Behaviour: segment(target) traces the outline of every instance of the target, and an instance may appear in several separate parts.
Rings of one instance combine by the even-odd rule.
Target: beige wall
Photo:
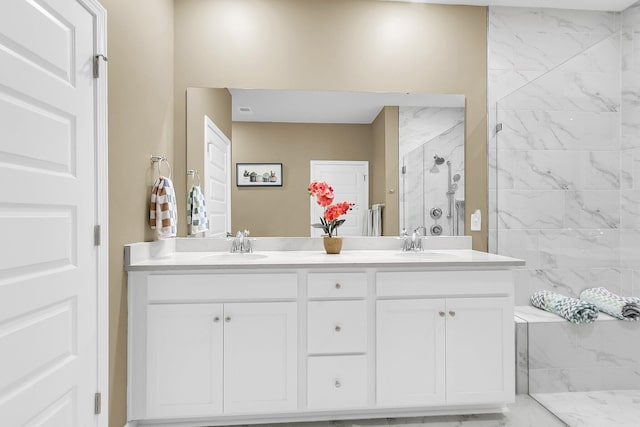
[[[482,209],[483,214],[483,232],[465,232],[472,235],[474,249],[486,250],[487,206],[486,141],[486,7],[457,6],[360,0],[180,0],[175,2],[175,163],[185,168],[185,89],[191,86],[284,89],[459,93],[466,96],[466,178],[466,212]],[[289,216],[306,218],[306,212],[295,212]]]
[[[399,235],[399,201],[397,192],[399,181],[398,171],[399,159],[399,107],[388,106],[383,108],[372,124],[373,137],[374,141],[373,155],[374,163],[379,166],[371,173],[372,203],[381,203],[385,205],[383,212],[383,235]]]
[[[125,424],[126,414],[127,299],[126,276],[123,272],[123,245],[132,242],[150,240],[154,238],[148,225],[148,199],[155,172],[150,165],[150,155],[163,155],[173,160],[173,9],[173,0],[139,0],[135,1],[101,0],[108,13],[108,31],[109,183],[110,273],[109,312],[109,407],[110,427],[121,427]]]
[[[385,230],[385,235],[399,235],[399,127],[399,107],[385,107],[385,157],[386,161],[385,168],[385,208],[383,211],[383,230]]]
[[[310,176],[310,160],[365,160],[370,162],[370,169],[374,168],[372,153],[373,138],[371,124],[308,124],[233,122],[232,161],[234,165],[232,184],[232,228],[234,232],[240,229],[249,229],[252,236],[308,236],[310,220],[308,187]],[[283,187],[236,187],[235,162],[265,162],[283,163]]]

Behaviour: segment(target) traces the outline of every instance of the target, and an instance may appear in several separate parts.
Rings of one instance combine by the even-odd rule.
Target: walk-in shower
[[[452,235],[464,235],[464,108],[409,108],[400,108],[400,126],[399,130],[400,152],[400,228],[408,230],[426,230],[427,236]]]
[[[526,379],[518,384],[518,392],[530,394],[571,426],[638,426],[640,411],[634,403],[640,395],[640,323],[601,318],[591,325],[575,325],[530,307],[529,298],[534,291],[547,290],[577,298],[585,288],[602,287],[623,296],[640,295],[640,107],[640,64],[637,47],[640,43],[640,6],[636,4],[622,13],[491,7],[489,11],[489,173],[489,251],[526,260],[526,267],[516,270],[515,301],[519,318],[528,334],[516,340],[526,348],[518,353],[518,373]],[[527,29],[514,23],[536,23]]]

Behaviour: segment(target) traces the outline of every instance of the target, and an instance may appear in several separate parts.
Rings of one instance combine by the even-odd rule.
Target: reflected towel
[[[364,236],[382,236],[382,208],[385,206],[382,204],[374,204],[369,210],[368,208],[366,219],[364,223],[363,232]]]
[[[198,233],[208,231],[208,218],[203,194],[200,186],[195,185],[190,188],[187,203],[187,217],[188,233],[192,235]]]
[[[580,297],[583,300],[595,304],[600,311],[622,320],[638,320],[640,317],[640,298],[632,297],[624,297],[613,293],[602,287],[587,289],[581,292]]]
[[[150,207],[150,224],[151,228],[156,230],[158,239],[162,239],[176,236],[177,228],[177,213],[175,201],[175,194],[172,182],[169,178],[160,176],[154,183],[151,194]]]
[[[541,309],[558,315],[568,320],[573,323],[592,323],[598,316],[598,310],[597,306],[591,303],[578,299],[561,295],[550,291],[542,290],[533,293],[531,297],[531,304],[536,307]]]

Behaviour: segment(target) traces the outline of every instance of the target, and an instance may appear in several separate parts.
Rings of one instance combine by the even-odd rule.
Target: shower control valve
[[[442,234],[443,230],[441,226],[437,224],[436,224],[432,226],[431,225],[430,231],[433,236],[439,236]]]
[[[442,210],[440,208],[434,207],[435,208],[431,208],[429,212],[432,219],[436,220],[437,219],[441,218],[442,214]]]

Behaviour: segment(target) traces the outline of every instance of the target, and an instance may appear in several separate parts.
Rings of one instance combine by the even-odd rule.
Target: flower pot
[[[325,236],[323,240],[324,247],[327,254],[339,254],[341,250],[342,246],[342,237],[336,236],[331,237]]]

